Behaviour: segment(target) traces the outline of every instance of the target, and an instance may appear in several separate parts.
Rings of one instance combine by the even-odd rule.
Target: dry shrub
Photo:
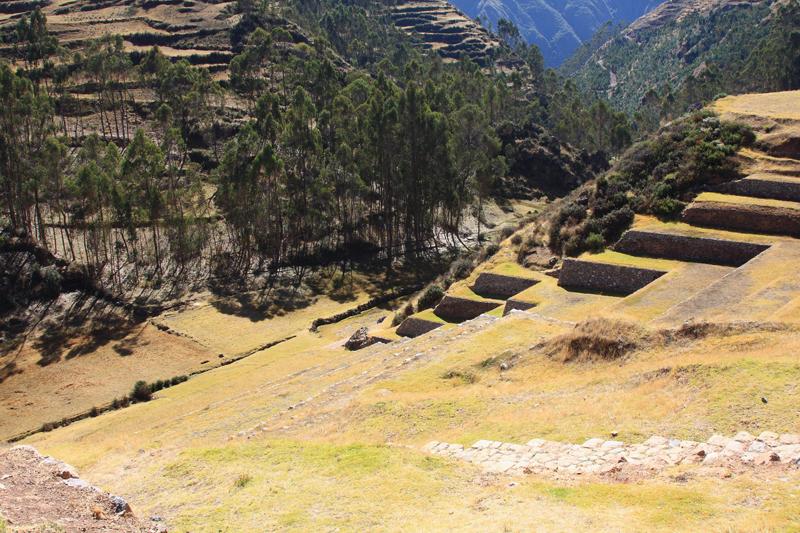
[[[782,323],[768,322],[736,321],[719,323],[702,321],[691,321],[673,329],[666,329],[659,331],[660,341],[665,344],[681,343],[683,341],[694,341],[714,337],[720,338],[749,333],[764,332],[794,331],[798,329],[794,325]]]
[[[631,323],[618,320],[599,318],[590,320],[577,324],[573,330],[567,333],[556,337],[546,342],[545,349],[549,356],[564,362],[586,362],[619,360],[638,348],[647,340],[648,336],[647,332],[639,326]]]
[[[474,384],[478,379],[474,373],[470,371],[457,369],[453,369],[446,372],[442,375],[442,379],[449,380],[458,380],[465,384]]]

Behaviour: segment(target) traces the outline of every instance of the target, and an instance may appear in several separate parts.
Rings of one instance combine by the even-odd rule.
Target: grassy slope
[[[310,334],[161,393],[158,401],[106,415],[30,440],[34,444],[77,465],[89,479],[131,497],[138,510],[166,515],[178,531],[235,530],[276,527],[299,530],[329,528],[390,530],[467,528],[558,529],[598,527],[608,530],[733,529],[784,529],[800,518],[790,502],[799,495],[795,477],[785,480],[744,477],[719,486],[713,480],[693,479],[680,485],[661,478],[628,486],[593,482],[567,483],[532,477],[515,481],[483,477],[470,467],[427,457],[414,449],[432,439],[469,443],[484,437],[519,442],[538,437],[577,441],[618,430],[623,440],[641,440],[654,433],[700,439],[717,432],[799,431],[796,403],[800,368],[792,354],[800,348],[800,333],[751,333],[672,346],[646,346],[624,363],[561,364],[530,348],[562,327],[511,316],[476,333],[444,332],[448,341],[428,336],[400,345],[370,348],[373,364],[396,352],[429,356],[427,364],[410,365],[354,390],[351,402],[327,399],[325,388],[361,374],[370,363],[357,363],[346,371],[304,382],[300,376],[281,388],[274,384],[290,374],[318,365],[341,367],[352,356],[331,347],[331,340],[343,333],[326,328],[320,336]],[[228,436],[278,412],[268,431],[249,439]],[[321,405],[286,411],[286,406],[319,392]],[[500,373],[499,360],[519,358],[515,368]],[[370,315],[335,328],[351,329],[374,318]]]
[[[800,432],[798,406],[800,331],[748,331],[669,344],[645,341],[624,360],[564,364],[549,356],[545,340],[570,329],[569,325],[514,314],[485,326],[442,328],[420,338],[350,353],[339,348],[342,340],[361,324],[374,324],[380,313],[369,313],[294,339],[160,393],[157,400],[28,439],[32,444],[78,466],[91,481],[130,498],[138,513],[164,515],[176,531],[307,530],[451,530],[744,531],[797,530],[799,522],[800,473],[778,476],[766,471],[720,481],[678,467],[652,479],[619,484],[586,479],[560,480],[535,476],[513,479],[483,475],[472,466],[425,456],[418,448],[432,439],[469,444],[481,438],[523,442],[535,437],[574,441],[616,433],[624,441],[640,441],[653,434],[705,440],[713,433],[776,431]],[[553,278],[542,276],[543,282],[531,289],[556,316],[577,320],[602,311],[620,300],[585,295],[570,304]],[[513,249],[506,244],[481,270],[491,270],[513,259]],[[238,435],[258,425],[263,431]],[[502,361],[512,364],[510,370],[500,371]],[[471,285],[477,272],[460,284]]]

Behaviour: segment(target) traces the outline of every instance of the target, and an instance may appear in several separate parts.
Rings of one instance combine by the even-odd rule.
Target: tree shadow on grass
[[[90,297],[80,296],[57,318],[53,317],[42,327],[42,331],[32,343],[33,348],[38,351],[41,357],[37,364],[47,366],[63,359],[71,359],[89,354],[114,341],[123,341],[140,325],[132,321],[122,312],[114,306]]]

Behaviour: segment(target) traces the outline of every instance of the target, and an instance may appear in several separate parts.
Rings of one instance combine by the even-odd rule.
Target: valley
[[[226,531],[792,531],[800,528],[800,276],[800,57],[797,4],[789,0],[550,1],[336,0],[257,2],[250,0],[8,0],[0,5],[0,291],[0,533],[39,531],[199,532]]]
[[[790,502],[797,496],[792,439],[799,433],[796,391],[800,370],[794,357],[800,337],[793,317],[800,292],[792,285],[795,238],[729,228],[698,227],[688,222],[668,224],[642,218],[617,246],[626,250],[578,258],[581,284],[568,283],[566,262],[559,279],[511,265],[511,239],[463,284],[472,285],[483,272],[539,282],[508,300],[530,303],[528,310],[484,314],[458,324],[449,322],[427,334],[348,352],[340,346],[361,325],[382,336],[376,322],[386,311],[374,310],[310,332],[156,394],[157,399],[26,439],[40,450],[66,460],[103,488],[126,495],[139,516],[161,515],[177,530],[346,528],[413,529],[436,523],[451,527],[552,527],[612,524],[607,530],[743,529],[784,529],[799,520]],[[431,441],[455,443],[468,448],[478,441],[522,445],[533,439],[579,444],[588,439],[641,443],[653,436],[679,440],[681,448],[694,451],[704,441],[708,452],[692,462],[656,457],[657,464],[622,451],[627,460],[614,468],[583,471],[567,462],[515,471],[516,462],[465,462],[456,454],[428,452]],[[754,97],[731,98],[718,102],[720,111],[758,122],[778,120],[781,127],[794,128],[791,117],[758,115],[770,106]],[[770,431],[785,443],[778,460],[759,463],[755,453],[734,462],[724,447],[772,439]],[[664,275],[646,286],[600,294],[622,279],[637,279],[605,267],[638,272],[653,270]],[[772,169],[776,161],[785,162],[784,177],[800,169],[794,159],[776,159],[760,149],[743,154],[751,168]],[[785,110],[800,96],[797,92],[766,96]],[[714,209],[761,204],[738,195],[736,202],[713,202]],[[458,285],[447,293],[459,298],[480,299]],[[722,246],[712,259],[702,259],[711,246]],[[701,195],[686,213],[708,203]],[[179,312],[170,326],[181,329]]]

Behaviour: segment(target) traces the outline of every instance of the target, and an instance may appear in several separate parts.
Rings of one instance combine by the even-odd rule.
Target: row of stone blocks
[[[425,446],[424,450],[433,454],[466,461],[476,464],[489,472],[517,475],[535,473],[557,472],[571,474],[604,474],[618,470],[621,465],[630,465],[650,470],[658,470],[681,464],[748,466],[783,465],[800,468],[800,435],[765,432],[756,437],[746,432],[741,432],[731,438],[715,434],[705,442],[664,438],[660,436],[654,436],[640,444],[626,444],[619,441],[592,438],[581,444],[573,444],[537,439],[531,440],[525,445],[485,440],[479,441],[467,448],[461,445],[433,441]]]
[[[700,201],[692,204],[683,212],[682,220],[689,224],[726,230],[800,237],[800,209],[794,209],[786,207],[739,204]]]
[[[787,201],[800,202],[800,179],[782,180],[759,179],[758,177],[753,177],[728,183],[720,187],[721,192],[742,196],[783,200]]]
[[[739,241],[735,241],[706,237],[699,237],[633,230],[629,230],[614,247],[616,251],[631,255],[643,256],[737,267],[741,266],[769,248],[769,245]]]
[[[512,297],[539,283],[536,279],[504,275],[487,272],[479,274],[472,288],[473,292],[484,297],[504,300]]]
[[[446,295],[436,307],[434,311],[437,316],[447,321],[454,322],[461,322],[473,319],[483,314],[491,311],[500,306],[499,302],[472,299]]]
[[[664,271],[635,267],[565,258],[559,274],[559,285],[570,290],[593,292],[612,295],[627,296],[646,286],[667,273]]]
[[[430,332],[442,326],[443,324],[439,322],[430,321],[414,317],[407,317],[396,330],[396,334],[403,337],[414,338]]]

